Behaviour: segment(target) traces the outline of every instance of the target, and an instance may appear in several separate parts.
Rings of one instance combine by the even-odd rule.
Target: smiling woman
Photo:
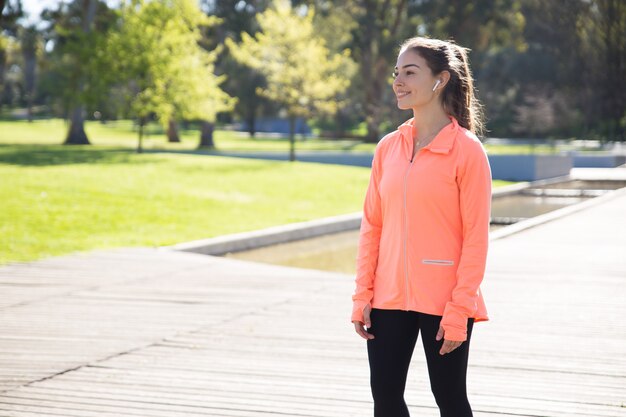
[[[486,264],[491,198],[491,174],[487,156],[477,136],[482,130],[479,106],[474,96],[473,82],[467,59],[467,50],[451,42],[424,38],[411,38],[401,45],[395,69],[393,87],[399,109],[413,109],[413,117],[380,140],[375,150],[369,186],[366,194],[360,232],[352,319],[357,333],[367,341],[375,417],[409,416],[403,397],[411,356],[420,331],[428,365],[431,387],[443,417],[469,417],[473,414],[467,398],[465,379],[471,334],[474,322],[488,320],[486,308],[479,288]]]

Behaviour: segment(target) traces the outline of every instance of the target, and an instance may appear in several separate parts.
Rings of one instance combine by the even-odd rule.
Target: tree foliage
[[[316,114],[334,114],[342,103],[338,99],[338,94],[346,90],[350,81],[350,74],[346,73],[349,68],[350,58],[348,49],[338,54],[331,54],[323,38],[315,34],[313,22],[315,11],[313,7],[300,15],[291,7],[290,2],[277,0],[272,7],[257,16],[260,29],[253,37],[246,33],[241,34],[242,41],[238,45],[228,38],[226,42],[233,57],[240,62],[260,72],[267,79],[267,86],[258,88],[257,93],[281,105],[286,112],[290,122],[291,161],[295,159],[293,148],[294,140],[294,125],[296,117],[309,117]]]
[[[165,127],[171,118],[215,120],[216,113],[233,108],[234,100],[219,88],[225,77],[214,76],[214,63],[218,50],[207,52],[197,45],[201,38],[200,25],[213,25],[216,19],[210,19],[201,12],[193,0],[144,1],[132,0],[122,5],[120,27],[109,37],[107,52],[112,59],[110,72],[125,89],[129,112],[142,121],[154,113]]]
[[[261,30],[254,37],[242,32],[242,42],[238,45],[227,39],[228,47],[235,59],[261,72],[267,79],[267,87],[258,89],[259,94],[283,105],[289,117],[308,117],[316,113],[335,113],[339,104],[335,99],[338,94],[349,86],[349,76],[343,67],[349,59],[349,51],[345,50],[342,54],[330,55],[323,39],[315,34],[313,25],[314,9],[302,16],[297,15],[288,2],[276,1],[274,6],[258,16],[258,20]]]
[[[264,77],[257,71],[235,60],[225,47],[216,60],[216,73],[230,75],[221,87],[229,94],[237,98],[237,102],[231,114],[223,114],[225,120],[230,121],[234,119],[245,120],[251,137],[255,135],[255,126],[257,118],[264,115],[274,113],[276,105],[266,98],[257,94],[257,88],[267,86]],[[221,20],[215,25],[205,29],[203,45],[209,51],[224,45],[226,39],[232,39],[236,42],[240,42],[242,33],[253,35],[259,30],[256,18],[257,14],[262,13],[271,2],[267,0],[222,0],[218,1],[208,0],[201,0],[202,8],[208,15],[215,16]]]
[[[19,18],[23,13],[20,0],[8,0],[2,15],[0,39],[0,103],[11,106],[48,105],[53,114],[74,118],[82,105],[90,115],[95,109],[108,118],[132,116],[142,121],[156,116],[166,125],[170,120],[200,118],[210,122],[222,111],[221,121],[247,119],[253,134],[255,117],[285,113],[290,117],[303,116],[315,123],[347,129],[364,123],[369,140],[374,142],[408,116],[397,110],[389,76],[402,40],[416,35],[452,39],[471,49],[470,59],[480,100],[485,104],[488,130],[492,136],[592,137],[607,140],[626,140],[626,2],[618,0],[572,0],[564,3],[536,0],[495,0],[473,1],[451,0],[201,0],[198,8],[196,0],[125,0],[110,9],[104,0],[76,0],[61,2],[56,9],[46,11],[42,17],[49,27],[38,26],[39,35],[24,28]],[[35,41],[45,44],[45,49],[37,53]],[[84,30],[90,16],[94,18],[89,30]]]

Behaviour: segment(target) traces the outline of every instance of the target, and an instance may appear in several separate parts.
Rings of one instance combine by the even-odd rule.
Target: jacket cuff
[[[368,302],[360,300],[355,300],[353,303],[353,309],[351,319],[351,321],[357,321],[362,322],[364,321],[363,312],[364,309]]]
[[[449,302],[446,305],[442,319],[441,324],[445,332],[444,337],[445,340],[456,341],[466,341],[467,337],[467,324],[468,318],[462,313],[457,310],[453,304]]]

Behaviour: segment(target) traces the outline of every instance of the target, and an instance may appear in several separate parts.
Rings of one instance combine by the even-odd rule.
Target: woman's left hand
[[[457,341],[445,340],[445,332],[442,326],[440,326],[436,338],[437,342],[443,338],[444,340],[443,344],[440,350],[440,355],[444,355],[453,351],[463,343],[462,341]]]

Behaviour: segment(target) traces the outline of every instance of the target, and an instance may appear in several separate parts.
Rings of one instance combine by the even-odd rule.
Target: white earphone
[[[439,84],[441,83],[441,80],[437,80],[432,90],[434,92]]]

